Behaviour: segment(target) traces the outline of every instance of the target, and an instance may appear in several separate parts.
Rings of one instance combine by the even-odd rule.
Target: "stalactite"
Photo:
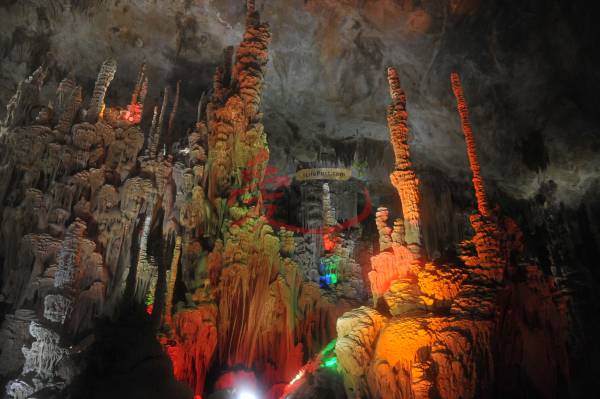
[[[148,292],[153,292],[154,284],[156,277],[157,269],[152,260],[148,255],[147,251],[148,237],[150,231],[152,220],[151,210],[148,210],[147,216],[145,217],[140,239],[139,246],[137,264],[136,288],[135,293],[136,300],[140,303]]]
[[[181,235],[177,234],[175,238],[175,242],[172,259],[167,288],[166,300],[165,313],[165,317],[166,323],[170,325],[172,322],[172,311],[173,297],[175,285],[179,268],[179,264],[181,253],[182,243],[182,239]]]
[[[451,73],[451,79],[452,87],[456,100],[462,128],[467,146],[467,152],[473,176],[473,183],[479,212],[485,217],[489,217],[491,214],[484,185],[483,179],[480,172],[480,167],[476,151],[476,147],[470,121],[468,107],[464,95],[459,75],[456,73]]]
[[[102,65],[96,81],[86,118],[90,123],[95,123],[99,117],[101,117],[105,106],[104,102],[107,91],[115,75],[117,68],[117,62],[113,59],[107,59]]]

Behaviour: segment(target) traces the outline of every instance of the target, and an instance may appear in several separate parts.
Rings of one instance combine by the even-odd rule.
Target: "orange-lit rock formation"
[[[390,180],[399,193],[402,207],[404,222],[404,239],[411,250],[420,255],[421,249],[420,191],[418,179],[412,168],[408,140],[408,130],[406,103],[406,96],[400,85],[400,81],[397,72],[394,67],[389,67],[387,72],[392,102],[388,109],[388,126],[390,133],[390,138],[395,156],[395,169],[390,176]]]
[[[481,272],[485,273],[489,277],[502,280],[504,272],[504,265],[507,261],[508,253],[510,245],[503,236],[507,235],[509,231],[502,231],[498,225],[498,215],[493,215],[490,210],[478,160],[474,138],[469,117],[468,109],[458,73],[452,73],[451,77],[452,89],[456,98],[458,110],[467,148],[467,152],[473,177],[472,179],[479,213],[471,215],[471,223],[475,231],[474,237],[464,245],[474,245],[477,253],[477,258],[462,257],[467,266],[482,268]]]
[[[376,216],[376,223],[380,237],[380,253],[371,259],[372,270],[368,273],[375,304],[390,287],[391,282],[396,279],[404,277],[412,270],[419,267],[422,254],[421,237],[420,202],[419,182],[415,173],[412,169],[408,140],[408,115],[406,109],[406,96],[400,85],[400,81],[397,72],[393,67],[388,67],[387,74],[392,102],[388,109],[388,126],[395,157],[395,169],[390,175],[390,179],[397,191],[400,198],[404,218],[395,220],[393,229],[388,226],[389,211],[383,207],[378,208]]]
[[[472,180],[475,192],[479,212],[485,217],[490,217],[490,211],[482,177],[481,178],[480,167],[476,151],[476,147],[469,117],[469,113],[467,104],[465,100],[460,78],[457,73],[452,73],[451,77],[452,89],[456,99],[461,124],[467,147],[467,152],[473,176]]]
[[[480,212],[470,217],[476,235],[459,245],[461,262],[457,259],[455,263],[430,262],[418,267],[410,267],[410,257],[393,254],[389,248],[372,258],[373,271],[369,274],[377,309],[365,307],[348,312],[338,319],[336,352],[348,398],[394,398],[457,398],[490,397],[494,391],[498,392],[498,385],[515,379],[506,370],[511,367],[519,367],[519,373],[532,381],[537,391],[548,397],[568,372],[567,340],[564,330],[569,313],[559,291],[551,280],[541,274],[537,265],[514,263],[521,255],[520,233],[515,223],[490,213],[481,178],[463,96],[454,74],[452,81],[458,100],[469,149]],[[536,306],[543,310],[540,316],[547,329],[537,329],[524,319],[516,320],[514,314],[529,314]],[[384,230],[393,252],[406,248],[391,239],[390,229],[385,227],[386,212],[379,210],[377,223],[380,230]],[[397,79],[391,69],[391,86],[398,93]],[[407,149],[395,143],[396,154],[407,153]],[[525,348],[531,346],[536,347],[514,354],[515,347]],[[535,359],[549,366],[542,371]],[[544,293],[535,298],[531,295],[535,291]],[[399,134],[406,131],[397,127]]]

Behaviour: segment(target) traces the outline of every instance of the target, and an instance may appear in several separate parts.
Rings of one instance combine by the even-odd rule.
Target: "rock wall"
[[[192,90],[200,100],[192,113],[185,104],[186,81],[162,89],[162,98],[147,98],[150,71],[142,64],[132,88],[118,85],[117,63],[109,58],[102,65],[92,90],[69,73],[49,96],[45,85],[50,69],[43,65],[21,82],[9,103],[0,134],[0,247],[2,309],[8,311],[0,328],[0,373],[7,379],[6,394],[16,398],[62,392],[86,366],[80,355],[95,347],[95,333],[100,320],[115,320],[130,310],[146,317],[171,361],[174,376],[200,396],[217,389],[232,390],[238,377],[262,383],[277,398],[303,369],[317,370],[297,392],[318,392],[319,384],[339,385],[334,373],[323,373],[320,350],[337,334],[336,354],[348,397],[486,397],[501,393],[548,397],[554,392],[570,393],[569,374],[576,368],[566,347],[577,315],[572,313],[573,269],[565,256],[576,244],[556,237],[573,227],[573,214],[545,209],[539,217],[553,238],[547,241],[548,267],[554,276],[541,273],[538,260],[529,258],[517,225],[493,208],[485,192],[463,91],[457,76],[452,79],[472,170],[478,211],[468,218],[469,226],[451,228],[465,217],[454,206],[453,183],[436,192],[445,175],[436,175],[424,191],[411,157],[406,97],[394,68],[387,72],[393,101],[387,112],[394,165],[390,180],[401,201],[400,206],[378,207],[373,224],[379,234],[379,252],[372,257],[368,275],[373,305],[358,307],[368,295],[360,263],[378,244],[360,241],[367,223],[348,232],[343,223],[356,216],[358,201],[354,185],[308,183],[301,199],[309,209],[301,218],[304,226],[317,231],[303,235],[274,223],[269,205],[277,198],[267,185],[273,171],[269,166],[275,146],[269,148],[261,108],[271,41],[270,27],[262,21],[253,1],[249,1],[239,48],[227,47],[207,93]],[[353,166],[378,174],[386,164],[384,146],[364,139],[328,141],[320,153],[324,161],[348,165],[361,150],[371,164]],[[281,58],[272,64],[278,81],[290,82],[292,71]],[[339,2],[322,3],[336,24],[347,19]],[[446,251],[447,237],[465,237],[452,257]],[[181,115],[196,122],[191,130],[176,132]],[[186,36],[184,28],[178,38],[179,51],[199,38]],[[114,90],[128,93],[122,107],[111,103]],[[383,199],[387,190],[376,179],[368,183]],[[427,14],[416,13],[415,28],[426,28]],[[311,151],[300,148],[298,159],[314,163]],[[212,72],[212,67],[190,71],[198,80]],[[357,121],[355,114],[337,126],[343,131]],[[359,36],[355,39],[364,49],[377,42]],[[597,209],[581,209],[582,217],[591,220]],[[317,13],[316,2],[304,2],[306,12]],[[594,242],[599,237],[596,230],[580,233]],[[336,278],[321,286],[321,274],[335,274]],[[274,131],[271,142],[287,142]],[[567,221],[551,220],[554,214],[562,214]],[[550,187],[539,194],[551,198]],[[425,222],[441,218],[428,229]],[[451,12],[461,14],[459,3]],[[435,200],[424,193],[441,195]]]

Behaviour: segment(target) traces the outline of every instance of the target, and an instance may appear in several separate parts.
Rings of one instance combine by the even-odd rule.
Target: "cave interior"
[[[7,0],[0,2],[0,104],[4,110],[0,122],[0,382],[3,398],[256,399],[345,399],[590,398],[599,395],[600,321],[600,66],[599,29],[590,1],[524,0],[499,2],[476,0]]]

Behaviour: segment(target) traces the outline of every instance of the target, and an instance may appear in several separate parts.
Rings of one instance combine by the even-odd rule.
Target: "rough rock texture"
[[[314,372],[296,392],[300,395],[339,396],[339,379],[322,370],[319,350],[335,336],[337,317],[365,303],[367,273],[374,306],[352,311],[340,319],[339,364],[349,396],[391,397],[548,396],[585,392],[578,380],[594,373],[596,340],[581,341],[575,333],[597,335],[589,315],[598,313],[597,282],[598,214],[596,88],[595,45],[575,42],[596,21],[575,4],[506,2],[487,4],[475,1],[423,2],[381,0],[244,2],[236,1],[116,1],[24,0],[0,4],[1,98],[7,109],[0,135],[0,241],[1,289],[0,368],[10,397],[54,395],[75,380],[83,397],[144,396],[181,394],[175,376],[198,395],[232,388],[236,376],[251,375],[275,396],[309,361]],[[291,187],[277,185],[299,169],[339,167],[353,171],[349,181],[292,181]],[[462,91],[454,78],[461,115],[457,119],[447,75],[458,65],[465,80],[480,153],[476,155]],[[384,64],[399,64],[409,105],[393,69],[388,76],[392,97],[386,134]],[[337,270],[336,282],[321,287],[320,261]],[[469,185],[469,162],[478,156],[485,167],[486,195],[478,162],[471,162],[476,194]],[[97,335],[104,323],[115,323],[126,332]],[[460,121],[465,128],[468,157],[464,157]],[[520,231],[503,213],[519,216]],[[155,333],[172,362],[161,354]],[[259,12],[272,22],[270,27],[260,21]],[[586,84],[567,82],[575,76]],[[489,205],[501,202],[504,212]]]
[[[271,37],[269,29],[249,2],[243,39],[238,49],[225,48],[223,65],[216,69],[210,100],[199,103],[199,118],[195,130],[188,135],[188,145],[185,150],[185,166],[177,163],[173,172],[176,189],[174,208],[162,233],[175,236],[174,259],[178,257],[178,238],[181,234],[181,273],[186,292],[185,300],[176,304],[173,278],[177,273],[176,260],[169,274],[167,310],[176,312],[165,316],[168,323],[163,340],[175,367],[175,377],[189,383],[196,394],[203,395],[208,370],[217,370],[221,375],[219,389],[232,389],[230,376],[247,369],[260,375],[266,387],[288,383],[307,359],[333,337],[335,319],[363,294],[360,266],[353,261],[354,249],[351,240],[338,248],[344,282],[331,292],[324,292],[291,258],[297,250],[293,233],[282,226],[277,233],[271,225],[272,215],[266,202],[275,196],[267,191],[269,150],[259,108]],[[326,208],[326,225],[337,224],[334,213]],[[306,266],[318,272],[318,264],[308,262]],[[322,209],[319,215],[322,230],[324,214]]]
[[[567,328],[570,312],[568,302],[551,278],[544,276],[538,266],[514,263],[522,254],[521,236],[515,224],[489,211],[470,129],[465,134],[469,148],[478,203],[489,214],[476,213],[470,218],[475,234],[473,239],[461,244],[461,262],[456,258],[452,264],[414,262],[408,267],[409,262],[387,251],[372,258],[373,271],[369,273],[378,310],[363,307],[344,314],[337,322],[338,341],[335,349],[348,397],[423,398],[439,397],[444,398],[491,397],[500,392],[523,392],[523,396],[553,397],[569,378],[571,360],[567,351],[569,343]],[[541,310],[535,320],[545,328],[536,330],[529,319],[531,309],[537,306]],[[461,93],[458,97],[463,125],[467,126],[464,99]],[[391,92],[398,91],[397,79],[390,79]],[[377,302],[375,288],[381,288],[382,301]],[[563,386],[559,391],[575,393],[569,386]],[[382,255],[387,255],[386,267],[382,267]],[[453,75],[455,91],[458,83]],[[518,367],[517,371],[511,373],[511,367]],[[537,291],[540,296],[528,296]],[[544,363],[543,371],[538,365]]]
[[[7,385],[7,394],[17,397],[43,390],[59,390],[64,388],[82,367],[70,361],[70,353],[65,344],[86,343],[98,317],[117,315],[124,296],[142,299],[155,284],[156,271],[147,271],[150,257],[145,250],[151,217],[160,207],[172,166],[168,161],[137,159],[145,141],[142,131],[118,109],[105,107],[104,99],[116,68],[115,61],[107,61],[102,67],[87,111],[79,110],[82,104],[81,89],[71,78],[66,78],[58,88],[49,108],[57,111],[31,121],[20,117],[24,109],[36,109],[43,100],[32,92],[31,83],[40,89],[44,81],[40,70],[19,89],[14,104],[9,106],[13,115],[3,126],[0,139],[2,208],[1,231],[3,245],[2,300],[10,312],[4,323],[2,355],[14,362],[4,373],[11,376],[22,366],[21,374]],[[40,317],[28,317],[30,338],[23,332],[22,319],[33,311]],[[138,259],[136,267],[130,270],[134,251]],[[22,349],[24,359],[14,353]],[[135,236],[141,227],[141,237]]]
[[[373,301],[376,305],[379,297],[387,291],[392,281],[399,278],[405,277],[422,257],[422,241],[419,181],[412,167],[408,142],[408,129],[406,105],[406,97],[401,87],[397,71],[393,67],[389,67],[387,71],[392,103],[388,109],[388,126],[395,157],[395,169],[390,176],[390,180],[396,189],[401,201],[403,218],[394,222],[394,228],[389,227],[387,223],[389,212],[386,208],[380,207],[376,214],[376,223],[380,238],[380,254],[372,258],[372,269],[368,275],[371,282],[371,289],[373,296]]]
[[[335,136],[340,142],[357,134],[386,141],[385,111],[387,82],[381,71],[387,64],[402,65],[404,85],[409,97],[415,135],[413,150],[420,165],[433,166],[464,183],[468,166],[464,157],[451,93],[447,91],[447,76],[458,64],[466,81],[478,83],[468,87],[474,105],[472,119],[479,128],[480,154],[488,175],[504,189],[519,198],[531,198],[545,180],[557,182],[558,198],[575,204],[594,183],[597,161],[594,146],[581,143],[590,140],[597,145],[597,135],[587,134],[597,126],[595,93],[598,87],[596,25],[586,2],[531,2],[513,1],[491,4],[472,0],[429,2],[377,0],[367,2],[330,0],[322,1],[281,0],[275,5],[257,0],[256,7],[272,25],[271,67],[264,98],[267,131],[279,133],[271,138],[272,158],[281,166],[315,156],[321,144],[320,136]],[[45,60],[54,86],[71,70],[88,91],[92,89],[99,64],[112,55],[119,63],[119,78],[128,82],[120,88],[113,88],[112,95],[129,96],[136,82],[140,63],[145,60],[154,80],[148,97],[154,100],[167,82],[173,86],[178,79],[186,80],[190,68],[198,71],[183,94],[182,110],[192,118],[199,92],[210,85],[214,67],[224,47],[238,44],[243,34],[243,1],[118,1],[6,1],[0,11],[4,29],[2,35],[1,102],[6,105],[21,80]],[[375,162],[368,169],[384,184],[392,164],[377,168]],[[505,165],[509,163],[512,179],[506,179]],[[540,156],[529,154],[528,148],[536,148]]]
[[[418,179],[412,168],[408,140],[408,129],[406,105],[406,97],[401,87],[397,71],[392,67],[388,67],[388,78],[392,103],[388,109],[388,125],[390,133],[390,141],[394,150],[395,158],[395,169],[390,176],[390,180],[398,192],[401,201],[404,224],[404,239],[400,236],[396,240],[404,240],[406,244],[415,254],[420,255],[422,237],[421,228],[420,193],[418,189]],[[398,229],[395,234],[401,234]]]

